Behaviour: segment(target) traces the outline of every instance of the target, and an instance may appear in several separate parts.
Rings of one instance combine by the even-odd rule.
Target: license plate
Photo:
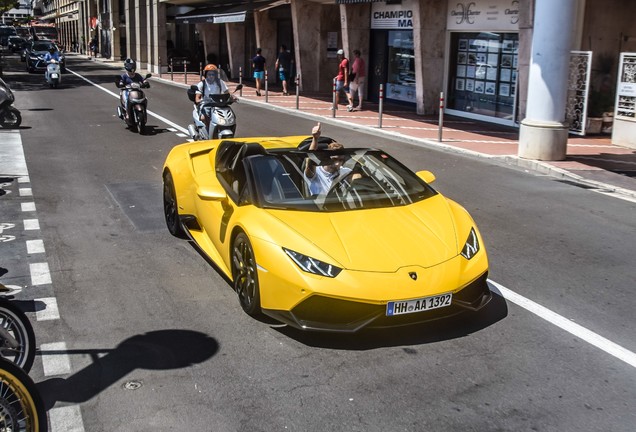
[[[421,312],[434,309],[450,306],[452,299],[452,293],[447,293],[441,295],[409,300],[399,301],[392,301],[387,303],[386,315],[390,316]]]
[[[54,79],[57,79],[58,77],[58,75],[57,74],[53,74],[50,76]]]

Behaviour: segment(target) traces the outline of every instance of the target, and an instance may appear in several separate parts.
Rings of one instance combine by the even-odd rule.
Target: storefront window
[[[500,33],[482,32],[480,33],[451,33],[450,60],[447,109],[480,115],[505,119],[514,121],[514,110],[517,81],[518,57],[518,33]]]
[[[413,33],[410,29],[405,31],[388,31],[388,70],[386,88],[386,97],[391,99],[416,103],[415,74],[414,51]]]

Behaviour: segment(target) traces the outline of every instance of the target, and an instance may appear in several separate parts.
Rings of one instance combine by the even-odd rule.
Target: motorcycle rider
[[[54,45],[51,45],[48,52],[44,55],[44,61],[47,65],[52,62],[50,61],[60,62],[61,58],[59,51],[57,51]],[[48,67],[45,73],[45,79],[48,83],[49,77]]]
[[[219,69],[213,64],[209,64],[204,67],[203,73],[204,79],[197,84],[197,89],[195,93],[195,101],[196,107],[200,120],[204,122],[207,128],[209,125],[210,118],[201,112],[201,103],[206,96],[211,95],[215,95],[229,93],[229,90],[225,82],[221,79]],[[238,98],[232,97],[235,101]]]
[[[120,96],[121,102],[122,107],[124,107],[125,116],[129,115],[128,114],[128,100],[129,90],[125,86],[133,83],[137,83],[141,85],[146,84],[144,87],[147,86],[146,80],[143,76],[136,72],[136,63],[132,58],[127,58],[124,62],[124,67],[126,72],[121,75],[118,87],[121,88]]]

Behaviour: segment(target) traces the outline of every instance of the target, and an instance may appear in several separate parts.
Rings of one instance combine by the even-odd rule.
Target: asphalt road
[[[69,72],[60,89],[46,89],[41,75],[26,75],[17,59],[10,59],[4,75],[14,89],[24,119],[20,134],[52,283],[31,287],[25,262],[36,258],[14,246],[0,245],[0,256],[7,271],[0,283],[27,286],[17,297],[28,310],[30,299],[55,298],[61,318],[36,321],[34,311],[43,309],[41,300],[30,307],[39,344],[44,344],[31,374],[46,400],[54,430],[121,431],[177,430],[214,431],[633,431],[636,424],[636,367],[498,295],[485,311],[414,327],[347,335],[305,333],[244,315],[228,282],[187,242],[171,237],[165,228],[161,205],[161,168],[169,149],[185,140],[162,121],[149,117],[150,134],[142,137],[127,129],[115,115],[117,99]],[[636,241],[636,205],[546,177],[475,158],[433,150],[325,124],[322,132],[352,146],[372,146],[384,149],[414,170],[427,169],[437,174],[436,189],[467,207],[481,229],[491,261],[490,279],[634,353],[636,349]],[[315,121],[241,102],[234,107],[239,121],[237,136],[308,135]],[[185,128],[192,108],[183,88],[155,82],[147,92],[150,110]],[[120,71],[78,58],[69,58],[68,69],[114,92],[113,77]],[[17,179],[6,186],[15,193],[0,197],[4,219],[19,219],[21,214],[7,210],[18,189]],[[44,373],[49,359],[70,358],[68,373]]]

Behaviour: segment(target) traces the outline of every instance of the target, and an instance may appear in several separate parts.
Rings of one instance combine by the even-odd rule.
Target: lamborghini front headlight
[[[463,248],[461,252],[461,255],[468,260],[472,259],[476,255],[480,249],[478,238],[476,232],[474,228],[471,228],[470,232]]]
[[[313,258],[288,249],[282,248],[285,252],[300,269],[306,272],[314,274],[334,278],[343,270],[340,268]]]

